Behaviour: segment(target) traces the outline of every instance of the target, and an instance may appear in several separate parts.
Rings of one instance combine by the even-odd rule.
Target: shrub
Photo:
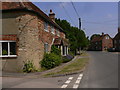
[[[35,69],[35,68],[32,61],[27,61],[25,62],[24,60],[23,72],[25,72],[29,73],[34,71]]]
[[[74,57],[70,55],[68,55],[63,57],[62,58],[62,62],[65,63],[71,61]]]
[[[54,45],[52,45],[51,49],[51,53],[53,53],[57,55],[61,56],[61,50]]]
[[[51,54],[46,53],[44,56],[43,60],[39,63],[41,63],[41,67],[43,68],[50,69],[55,67],[59,65],[60,65],[60,64],[62,61],[60,56],[55,54],[56,53],[49,53]]]
[[[2,53],[3,55],[7,55],[9,53],[5,50],[3,50]]]

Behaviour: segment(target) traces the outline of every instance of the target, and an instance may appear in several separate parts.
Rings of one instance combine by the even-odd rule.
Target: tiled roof
[[[120,32],[119,32],[115,35],[114,39],[117,39],[115,40],[120,39]]]
[[[42,17],[47,21],[62,31],[64,30],[58,25],[58,24],[53,21],[51,20],[53,19],[51,19],[41,10],[31,2],[2,2],[2,9],[3,11],[12,10],[16,10],[23,9],[24,11],[24,9],[29,11],[33,11],[40,15]]]
[[[102,41],[102,39],[106,36],[110,36],[108,34],[104,34],[104,35],[94,37],[91,41],[92,42]]]
[[[56,38],[54,41],[54,45],[59,45],[64,44],[62,45],[68,46],[69,44],[68,40],[66,39],[60,38]]]

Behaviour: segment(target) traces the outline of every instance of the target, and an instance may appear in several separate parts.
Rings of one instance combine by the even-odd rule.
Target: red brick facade
[[[101,51],[106,50],[113,47],[113,41],[111,37],[107,34],[103,34],[100,36],[94,37],[91,41],[91,45],[89,47],[90,50]]]
[[[10,3],[5,2],[4,4],[3,2],[3,9],[2,7],[3,13],[3,24],[4,22],[3,31],[4,35],[0,35],[3,37],[0,37],[1,42],[0,43],[2,45],[1,41],[2,42],[6,42],[13,41],[15,42],[16,40],[17,53],[15,57],[13,58],[12,56],[8,55],[7,57],[3,58],[2,57],[3,67],[3,71],[22,72],[21,71],[24,64],[23,62],[26,61],[31,60],[29,61],[33,60],[33,62],[36,68],[40,68],[40,64],[38,63],[43,59],[45,47],[46,42],[48,45],[48,53],[51,49],[51,47],[54,43],[54,40],[57,38],[62,38],[60,39],[66,41],[64,32],[61,27],[54,22],[54,21],[38,8],[33,4],[29,2],[24,3],[8,2]],[[48,29],[47,32],[44,28],[45,26],[44,24],[46,21]],[[55,32],[53,34],[51,31],[51,26],[53,27]],[[66,51],[68,50],[67,46],[64,46],[64,47]],[[62,48],[62,46],[59,47]],[[12,25],[10,24],[13,23]],[[58,33],[59,35],[56,34]],[[9,33],[8,31],[9,29]]]

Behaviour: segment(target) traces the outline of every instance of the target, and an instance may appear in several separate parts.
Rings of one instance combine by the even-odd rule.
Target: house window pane
[[[2,55],[8,55],[8,42],[2,42]]]
[[[10,55],[16,55],[16,42],[10,42]]]
[[[51,31],[54,35],[54,28],[55,27],[51,26]]]
[[[47,31],[48,31],[48,23],[44,22],[44,30]]]
[[[48,43],[45,43],[44,46],[44,51],[47,52],[48,52]]]

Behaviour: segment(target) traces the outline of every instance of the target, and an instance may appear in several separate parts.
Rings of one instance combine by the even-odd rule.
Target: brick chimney
[[[54,22],[55,20],[55,12],[54,14],[50,8],[49,18],[50,17]]]
[[[102,32],[102,37],[104,34],[104,32]]]

